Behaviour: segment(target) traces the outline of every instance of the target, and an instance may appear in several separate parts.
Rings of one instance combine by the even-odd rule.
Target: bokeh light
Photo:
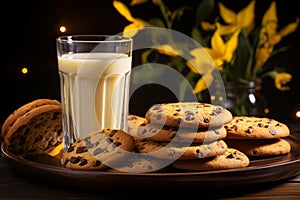
[[[67,30],[65,26],[60,26],[60,29],[59,27],[60,32],[64,33],[65,31],[66,33],[66,29]]]
[[[21,69],[21,71],[23,74],[27,74],[28,72],[28,68],[24,67]]]
[[[296,113],[296,117],[299,118],[300,118],[300,111],[297,111]]]

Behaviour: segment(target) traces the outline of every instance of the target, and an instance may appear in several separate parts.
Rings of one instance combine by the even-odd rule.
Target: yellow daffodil
[[[205,49],[210,56],[211,56],[220,71],[222,68],[222,66],[224,62],[230,62],[236,49],[238,45],[238,36],[240,32],[240,29],[233,33],[229,40],[225,43],[222,38],[219,32],[219,25],[217,25],[218,27],[211,39],[211,48],[205,48]]]
[[[277,33],[278,23],[276,7],[276,3],[275,1],[270,4],[270,5],[268,9],[265,13],[262,20],[262,28],[260,33],[260,37],[258,49],[256,51],[256,63],[258,68],[261,68],[263,65],[269,58],[274,48],[274,46],[280,42],[282,38],[289,34],[293,32],[297,29],[300,20],[298,17],[295,22],[287,25],[278,32]]]
[[[202,29],[206,31],[212,31],[216,29],[216,28],[215,24],[211,24],[208,22],[202,21],[201,24]]]
[[[280,73],[275,73],[272,75],[271,76],[273,77],[276,88],[282,91],[285,91],[290,89],[290,87],[286,86],[282,86],[284,85],[291,81],[292,77],[292,75],[288,73],[284,72]]]
[[[220,10],[220,14],[223,19],[227,24],[228,25],[222,26],[221,27],[220,34],[230,34],[234,32],[239,29],[246,28],[250,29],[254,26],[255,10],[255,2],[256,1],[252,0],[247,7],[246,7],[237,13],[227,8],[221,3],[218,4]]]
[[[269,45],[269,46],[273,46],[279,43],[283,37],[293,32],[297,29],[300,19],[298,18],[297,17],[296,22],[288,24],[278,32],[277,33],[278,23],[276,7],[276,3],[277,2],[273,1],[264,15],[262,21],[262,25],[263,27],[261,31],[260,38],[260,44]],[[267,36],[267,37],[264,36],[268,35]]]
[[[182,52],[181,51],[174,48],[170,45],[166,44],[162,45],[156,46],[155,47],[160,54],[162,54],[174,57],[180,55]]]
[[[114,0],[113,3],[113,5],[119,13],[125,17],[131,24],[130,24],[124,28],[123,33],[124,31],[123,35],[128,37],[132,37],[137,34],[138,30],[144,28],[146,25],[146,23],[142,20],[138,18],[135,18],[132,16],[130,11],[126,5],[119,1]]]
[[[273,48],[264,47],[260,47],[262,48],[257,49],[256,54],[256,66],[259,73],[259,70],[261,70],[261,68],[264,64],[269,58],[272,52]]]
[[[214,79],[213,75],[212,74],[213,68],[210,69],[212,70],[207,71],[197,82],[193,90],[194,94],[195,92],[196,94],[201,92],[207,89],[212,83]]]
[[[131,7],[132,6],[144,3],[148,1],[149,0],[132,0],[130,3]]]
[[[213,60],[210,57],[207,53],[204,48],[198,47],[200,48],[196,48],[190,51],[190,53],[194,58],[187,61],[186,65],[190,68],[191,71],[197,74],[204,74],[212,67],[210,66],[214,66]]]

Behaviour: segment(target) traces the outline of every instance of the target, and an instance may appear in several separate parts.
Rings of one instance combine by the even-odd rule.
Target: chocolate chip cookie
[[[281,138],[289,136],[290,132],[290,131],[287,125],[276,120],[268,118],[264,118],[251,116],[235,116],[232,121],[224,125],[227,131],[227,138],[242,139],[266,139]]]
[[[135,144],[132,136],[121,130],[107,129],[103,129],[101,130],[94,131],[75,141],[64,153],[62,158],[62,162],[63,166],[70,169],[89,170],[103,170],[109,167],[113,167],[124,161],[126,156],[126,152],[133,152],[134,150]]]
[[[135,146],[136,144],[136,150],[140,153],[162,159],[180,160],[197,159],[208,157],[211,157],[222,154],[227,150],[227,144],[222,140],[215,141],[202,143],[192,143],[190,146],[178,143],[169,146],[170,143],[149,140],[143,139],[145,140],[136,141]]]
[[[151,107],[146,113],[145,117],[149,122],[157,124],[161,124],[167,126],[175,127],[198,128],[203,128],[221,126],[231,121],[232,120],[232,116],[231,112],[224,108],[220,106],[206,103],[194,102],[180,102],[176,103],[168,103],[156,104]]]
[[[4,124],[2,135],[3,135],[5,144],[11,152],[18,154],[46,154],[50,152],[55,148],[62,143],[62,117],[61,106],[59,102],[55,100],[37,100],[23,106],[10,115]]]
[[[213,128],[215,129],[200,128],[195,131],[187,128],[185,129],[180,129],[179,133],[177,127],[164,126],[155,124],[151,124],[148,120],[142,117],[134,115],[130,115],[128,119],[129,121],[128,125],[129,133],[135,137],[146,138],[150,140],[168,142],[172,141],[181,142],[186,142],[190,141],[195,143],[199,142],[208,141],[214,141],[225,138],[227,134],[226,129],[222,126]]]
[[[227,148],[226,152],[220,155],[214,157],[202,159],[184,160],[177,160],[173,162],[171,166],[177,169],[187,170],[192,171],[200,171],[219,170],[228,169],[243,168],[247,167],[250,163],[250,161],[248,157],[242,152],[236,149],[231,148]]]
[[[274,138],[276,139],[261,139],[253,140],[233,139],[226,139],[225,141],[228,146],[228,147],[237,149],[241,151],[248,156],[251,157],[256,156],[254,157],[267,156],[273,156],[286,154],[290,152],[291,150],[291,146],[289,142],[287,140],[279,138]]]

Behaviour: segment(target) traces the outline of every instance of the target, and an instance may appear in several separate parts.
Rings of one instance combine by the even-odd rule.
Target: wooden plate
[[[32,178],[33,175],[42,181],[52,182],[56,184],[82,188],[105,189],[120,187],[124,189],[129,188],[145,188],[147,187],[165,189],[163,188],[180,188],[184,187],[193,188],[223,188],[237,186],[237,187],[261,184],[269,182],[274,182],[290,178],[300,174],[300,133],[293,132],[287,139],[292,146],[291,152],[285,155],[267,158],[252,159],[249,166],[245,168],[211,171],[194,172],[178,171],[174,171],[143,173],[126,173],[95,171],[88,171],[72,170],[61,167],[59,160],[49,156],[43,155],[34,155],[25,157],[11,153],[7,149],[2,143],[1,147],[2,155],[6,159],[10,166],[14,171],[27,177]]]

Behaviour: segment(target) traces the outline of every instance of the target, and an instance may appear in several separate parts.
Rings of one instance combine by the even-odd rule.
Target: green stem
[[[160,9],[165,21],[167,28],[171,29],[172,27],[172,20],[170,20],[170,11],[167,7],[162,0],[157,0],[157,4],[159,5]]]
[[[246,39],[246,44],[248,48],[249,52],[249,57],[246,68],[246,79],[253,80],[253,77],[255,80],[255,74],[256,72],[252,74],[251,72],[252,70],[253,60],[254,56],[253,47],[252,47],[248,37],[245,29],[243,27],[242,32],[243,35]]]

